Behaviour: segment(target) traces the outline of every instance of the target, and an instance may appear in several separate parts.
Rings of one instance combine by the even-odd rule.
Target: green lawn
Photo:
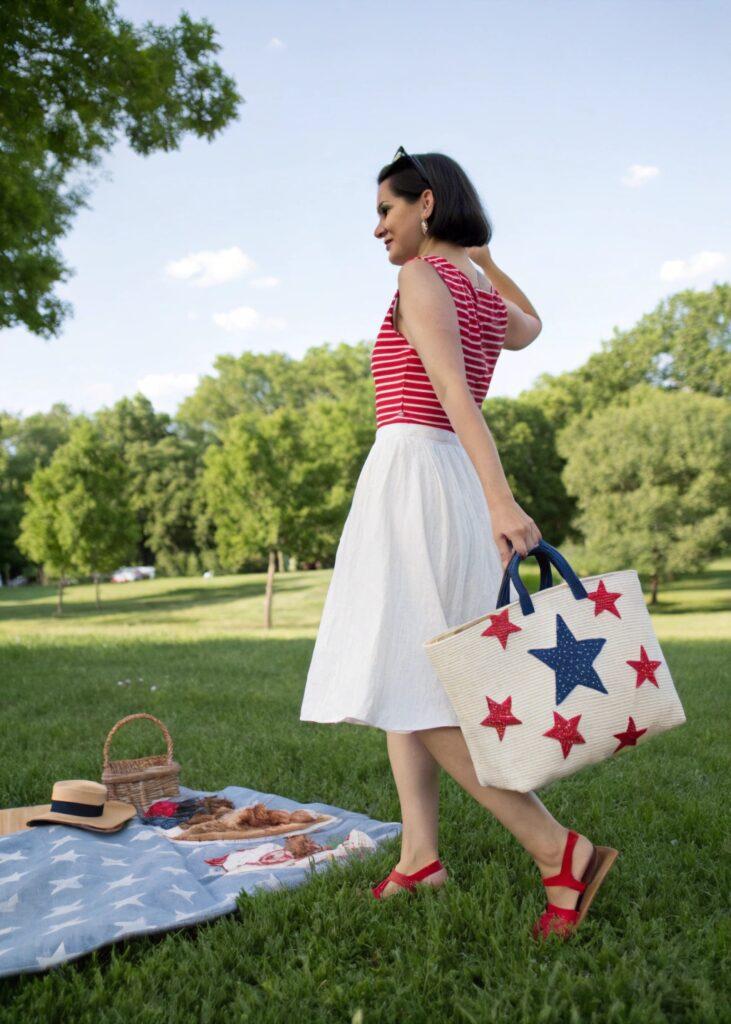
[[[651,615],[685,707],[689,722],[619,759],[586,770],[543,791],[542,798],[558,819],[622,853],[577,936],[567,943],[533,944],[529,928],[545,902],[537,870],[517,842],[447,776],[443,776],[441,854],[452,875],[444,889],[374,901],[367,887],[385,875],[398,857],[398,839],[387,844],[374,856],[318,876],[300,889],[240,897],[238,912],[208,924],[111,946],[48,973],[0,980],[0,1021],[25,1022],[379,1022],[632,1022],[729,1020],[728,951],[728,673],[731,624],[731,559],[715,561],[705,573],[666,585]],[[263,574],[102,585],[102,612],[95,611],[93,586],[69,587],[62,619],[53,617],[53,588],[0,589],[0,806],[47,802],[55,778],[100,778],[103,740],[115,720],[141,709],[160,717],[171,729],[183,784],[210,791],[232,784],[348,807],[385,821],[401,818],[382,732],[357,726],[299,723],[301,695],[330,571],[286,573],[276,580],[272,630],[264,629]],[[151,725],[137,724],[114,739],[113,756],[134,756],[162,749]]]

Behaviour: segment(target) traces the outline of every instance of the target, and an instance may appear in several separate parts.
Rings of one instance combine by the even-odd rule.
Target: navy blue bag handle
[[[539,590],[550,589],[554,584],[550,561],[544,551],[534,550],[535,555],[540,568],[540,581]],[[500,608],[510,603],[510,593],[509,589],[510,577],[506,568],[499,593],[496,607]]]
[[[583,584],[568,562],[560,552],[542,538],[536,546],[529,551],[527,556],[534,555],[541,565],[542,556],[552,563],[571,590],[573,596],[577,599],[587,598],[587,593]],[[524,615],[532,614],[535,609],[529,593],[520,578],[519,567],[522,557],[518,552],[514,552],[505,570],[498,598],[497,609],[509,603],[509,581],[512,581],[519,596],[521,610]],[[544,573],[542,567],[540,590],[547,589],[544,585]]]

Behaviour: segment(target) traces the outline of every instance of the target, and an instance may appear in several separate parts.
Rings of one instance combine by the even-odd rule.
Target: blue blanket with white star
[[[122,830],[104,836],[66,825],[42,825],[0,838],[0,976],[41,971],[121,939],[168,930],[215,918],[235,909],[238,893],[296,887],[331,866],[333,860],[297,864],[237,874],[211,867],[207,860],[269,841],[261,839],[198,843],[175,843],[135,817]],[[364,815],[321,803],[301,804],[281,796],[230,785],[216,793],[231,800],[236,808],[260,802],[271,808],[293,810],[302,808],[332,815],[337,819],[307,833],[319,845],[337,846],[354,828],[368,835],[377,845],[401,832],[400,822],[381,823]],[[180,786],[180,798],[215,795]]]

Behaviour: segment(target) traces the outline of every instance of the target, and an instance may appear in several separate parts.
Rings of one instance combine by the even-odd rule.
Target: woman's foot
[[[432,861],[437,859],[436,855],[429,860],[418,863],[406,860],[400,860],[395,866],[395,870],[403,874],[408,875],[415,873]],[[448,878],[448,873],[444,867],[416,883],[417,886],[424,886],[428,885],[437,888],[441,887]],[[406,891],[403,886],[399,885],[393,881],[389,881],[383,890],[380,898],[386,898],[400,891],[402,892]]]
[[[578,838],[574,847],[571,859],[570,869],[576,879],[581,879],[591,859],[594,847],[590,840],[578,832]],[[581,893],[572,887],[560,886],[544,886],[547,900],[557,906],[570,909],[575,908]],[[564,829],[562,838],[555,852],[551,854],[549,860],[535,860],[542,878],[560,874],[563,854],[569,829]]]

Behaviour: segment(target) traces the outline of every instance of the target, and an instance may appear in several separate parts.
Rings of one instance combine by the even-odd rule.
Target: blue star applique
[[[579,685],[607,694],[608,693],[592,664],[606,642],[606,638],[595,638],[579,640],[573,635],[561,615],[557,613],[557,646],[552,648],[531,649],[527,652],[533,655],[556,672],[556,703],[560,704]]]

